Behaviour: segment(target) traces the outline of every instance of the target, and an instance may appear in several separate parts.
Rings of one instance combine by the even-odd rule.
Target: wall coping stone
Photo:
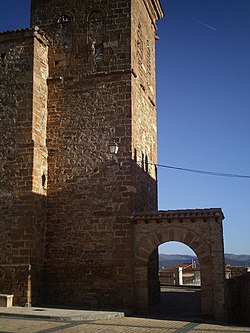
[[[162,210],[153,212],[141,213],[135,213],[130,216],[130,221],[131,219],[134,223],[135,222],[139,220],[148,220],[175,219],[188,218],[192,219],[197,218],[215,218],[213,219],[222,221],[224,219],[224,215],[221,209],[222,208],[209,208],[207,209],[198,209],[176,210]]]
[[[36,27],[31,28],[27,28],[16,30],[9,30],[2,32],[0,32],[0,42],[5,42],[10,40],[14,40],[26,38],[35,37],[46,45],[47,45],[51,42],[51,38],[43,31],[36,26]]]

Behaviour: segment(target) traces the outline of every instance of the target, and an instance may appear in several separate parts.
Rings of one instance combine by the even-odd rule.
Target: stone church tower
[[[156,21],[164,15],[159,0],[31,0],[31,29],[0,33],[1,97],[0,107],[3,111],[3,120],[1,128],[1,158],[0,231],[0,291],[14,294],[15,304],[40,303],[102,307],[109,306],[134,307],[135,291],[134,252],[134,230],[129,218],[134,213],[144,213],[157,210],[157,189],[155,164],[157,160],[155,90],[155,57]],[[119,147],[118,153],[114,159],[109,150],[109,145],[115,142]],[[157,253],[153,253],[150,261],[155,262]]]

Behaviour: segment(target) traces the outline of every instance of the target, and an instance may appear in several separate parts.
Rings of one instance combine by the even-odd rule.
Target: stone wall
[[[46,173],[45,129],[40,128],[41,119],[46,120],[46,111],[47,47],[45,38],[36,31],[26,30],[0,34],[0,52],[1,56],[0,67],[0,106],[1,110],[0,133],[1,140],[0,149],[0,167],[1,173],[0,182],[0,245],[1,249],[0,264],[0,292],[14,294],[14,304],[20,304],[31,303],[32,297],[35,301],[36,292],[32,293],[41,273],[43,261],[44,237],[45,202],[43,196],[46,190],[42,185],[42,172]],[[46,95],[38,96],[40,91]],[[35,277],[31,285],[31,276]],[[41,150],[45,153],[42,158]]]
[[[52,42],[49,52],[49,61],[50,75],[48,82],[48,124],[47,139],[49,172],[48,179],[45,279],[46,301],[54,303],[94,306],[134,306],[134,265],[133,228],[128,219],[132,212],[156,209],[156,171],[148,162],[156,163],[156,123],[154,95],[154,28],[151,21],[157,18],[152,9],[152,18],[148,14],[148,10],[143,3],[127,0],[121,2],[113,1],[92,1],[69,0],[64,2],[56,0],[44,1],[33,0],[31,22],[51,36]],[[145,78],[135,73],[139,67],[136,58],[137,51],[134,47],[138,40],[132,24],[132,13],[140,14],[142,30],[150,35],[145,47],[150,44],[151,52],[145,56],[152,66],[150,83],[153,88],[144,92],[141,82]],[[115,139],[119,146],[118,159],[124,163],[121,170],[109,154],[108,145],[111,139]]]
[[[156,109],[155,104],[156,97],[155,88],[155,40],[156,28],[153,23],[155,19],[156,14],[149,10],[143,1],[131,1],[132,11],[131,23],[133,34],[131,47],[132,51],[132,68],[133,72],[132,79],[132,152],[134,161],[136,165],[134,176],[134,181],[136,185],[137,192],[135,200],[136,204],[136,212],[157,210],[157,188],[156,179],[157,177],[155,164],[157,164]]]
[[[22,33],[6,33],[0,35],[1,55],[1,59],[0,63],[1,67],[0,75],[1,93],[0,101],[1,105],[1,164],[1,198],[7,198],[11,195],[30,191],[32,187],[32,149],[28,144],[32,144],[31,132],[32,120],[32,100],[33,78],[33,41],[28,31]],[[22,38],[27,34],[27,38]]]
[[[161,297],[160,282],[158,275],[159,269],[159,262],[158,247],[150,254],[147,266],[148,270],[148,304],[149,308],[152,305],[157,304],[160,300]]]
[[[3,108],[1,166],[3,173],[1,180],[1,229],[5,232],[1,237],[1,291],[15,294],[15,305],[39,301],[58,304],[95,306],[134,306],[134,232],[128,217],[134,212],[157,209],[156,170],[152,163],[156,163],[156,134],[154,42],[155,22],[162,14],[158,0],[141,2],[128,0],[121,1],[43,0],[31,0],[31,30],[8,32],[0,36],[2,76],[1,99]],[[119,145],[118,159],[123,163],[122,169],[109,154],[108,143],[114,139]],[[151,267],[157,267],[157,254]]]
[[[77,304],[95,306],[105,306],[119,304],[129,305],[133,297],[132,292],[133,270],[132,266],[133,250],[133,239],[132,228],[128,221],[128,217],[133,207],[131,199],[133,192],[131,176],[131,166],[128,156],[130,152],[129,138],[130,134],[129,117],[130,101],[125,92],[129,86],[130,74],[114,73],[110,76],[104,75],[83,76],[75,80],[65,77],[62,82],[52,79],[49,84],[49,97],[48,135],[49,165],[47,219],[46,254],[45,268],[46,272],[47,300],[52,303],[63,302],[67,299],[67,304]],[[121,170],[112,158],[108,150],[108,143],[114,131],[120,147],[118,158],[124,162]]]
[[[228,315],[228,322],[230,323],[244,325],[250,325],[250,272],[235,278],[226,280],[226,304]]]

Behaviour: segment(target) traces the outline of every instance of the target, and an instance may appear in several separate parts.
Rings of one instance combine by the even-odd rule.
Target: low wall
[[[30,284],[31,266],[28,264],[9,264],[4,265],[0,265],[0,292],[6,294],[14,294],[14,300],[13,305],[25,305],[30,303]]]
[[[226,280],[226,301],[228,313],[228,319],[229,323],[245,325],[250,325],[250,272],[245,274],[238,277],[232,279]]]
[[[173,272],[171,272],[159,271],[159,280],[161,285],[175,285],[175,281]]]

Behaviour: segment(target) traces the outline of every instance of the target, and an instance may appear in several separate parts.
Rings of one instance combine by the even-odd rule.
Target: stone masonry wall
[[[24,33],[10,33],[8,34],[1,34],[0,38],[1,46],[1,73],[1,97],[0,101],[1,105],[1,137],[2,143],[0,147],[1,151],[1,198],[7,198],[11,195],[30,191],[32,186],[32,147],[28,146],[32,143],[31,139],[32,113],[33,59],[33,45],[31,37],[23,39]],[[17,151],[17,145],[20,147]]]
[[[131,11],[137,10],[131,4],[130,0],[120,2],[103,0],[85,1],[76,0],[64,1],[53,0],[47,1],[32,0],[31,25],[37,25],[52,37],[52,44],[49,54],[49,64],[50,68],[48,110],[48,131],[47,138],[49,171],[48,180],[47,221],[45,274],[46,300],[51,303],[62,303],[93,306],[121,306],[134,307],[133,242],[133,229],[128,219],[133,210],[156,206],[155,173],[142,168],[131,161],[136,150],[148,154],[148,148],[153,149],[153,145],[149,143],[151,132],[144,137],[144,141],[133,139],[134,118],[141,117],[140,131],[147,133],[147,126],[143,108],[135,112],[132,108],[132,99],[136,98],[149,109],[153,107],[151,101],[149,107],[141,90],[132,85],[131,50]],[[122,169],[113,161],[108,149],[108,144],[111,139],[115,139],[119,145],[118,159],[124,163]],[[152,24],[145,19],[143,25]],[[155,121],[155,111],[153,110],[154,117],[148,122]],[[142,10],[146,16],[144,7],[139,3]],[[145,197],[146,203],[141,203]]]
[[[226,280],[226,304],[228,315],[228,322],[235,324],[245,325],[250,326],[250,273],[246,273],[246,274],[236,277],[232,279]]]
[[[79,78],[77,83],[65,77],[62,83],[51,81],[49,85],[51,99],[49,103],[48,132],[49,166],[47,220],[46,257],[45,266],[46,273],[47,297],[48,301],[74,303],[96,306],[103,306],[113,304],[129,304],[131,297],[132,289],[131,285],[132,273],[131,260],[133,256],[132,247],[132,229],[127,220],[132,208],[130,189],[132,186],[129,161],[125,160],[124,155],[130,150],[127,136],[130,132],[125,110],[129,110],[129,99],[126,99],[126,93],[121,93],[129,87],[128,74],[123,75],[116,73],[110,77],[106,75]],[[112,160],[108,150],[107,144],[111,136],[109,128],[117,129],[121,122],[121,128],[119,138],[120,150],[119,158],[124,161],[122,169]],[[114,293],[114,287],[121,292]]]
[[[43,197],[44,191],[41,185],[33,185],[38,182],[36,173],[37,165],[36,159],[40,158],[40,154],[35,153],[40,136],[37,124],[37,119],[33,119],[34,114],[39,114],[40,104],[39,98],[35,98],[36,90],[46,91],[46,77],[43,77],[43,68],[47,68],[46,62],[47,52],[42,36],[38,36],[36,31],[25,30],[0,34],[0,49],[1,59],[0,64],[1,68],[0,73],[0,118],[0,135],[1,139],[0,150],[0,168],[1,172],[0,201],[0,246],[1,250],[0,263],[0,292],[14,294],[14,304],[21,304],[30,303],[36,296],[35,290],[37,270],[41,272],[44,243],[44,231],[45,203]],[[41,49],[45,51],[41,57]],[[40,182],[42,177],[39,173]],[[32,192],[35,187],[36,193]]]
[[[51,303],[62,303],[94,306],[131,305],[133,298],[133,269],[132,265],[133,251],[133,240],[132,229],[127,219],[132,209],[132,186],[130,158],[131,150],[131,140],[130,27],[130,7],[128,1],[109,4],[104,0],[101,7],[98,1],[88,2],[76,1],[72,2],[50,1],[50,12],[45,10],[45,4],[33,2],[32,22],[38,25],[52,37],[53,43],[50,52],[50,63],[48,130],[48,161],[49,165],[45,275],[47,301]],[[108,143],[111,138],[116,138],[120,147],[118,157],[124,162],[121,170],[112,159],[108,149]]]
[[[157,141],[156,118],[156,112],[155,75],[155,31],[156,27],[153,23],[155,20],[155,16],[151,17],[152,13],[149,12],[143,1],[134,1],[131,1],[132,8],[131,13],[132,42],[131,47],[132,61],[131,59],[133,73],[132,78],[132,151],[134,163],[134,181],[136,189],[135,200],[135,212],[157,210],[157,198],[156,169],[155,165],[157,162]]]
[[[148,212],[157,210],[157,170],[155,164],[157,164],[157,140],[156,117],[155,64],[155,39],[156,31],[155,20],[157,16],[150,6],[152,5],[152,1],[140,1],[134,0],[130,2],[132,7],[131,13],[132,41],[131,47],[132,61],[132,127],[132,147],[134,166],[134,180],[136,191],[134,200],[136,212]],[[148,267],[149,304],[156,303],[160,298],[160,287],[158,275],[158,248],[150,256]]]

